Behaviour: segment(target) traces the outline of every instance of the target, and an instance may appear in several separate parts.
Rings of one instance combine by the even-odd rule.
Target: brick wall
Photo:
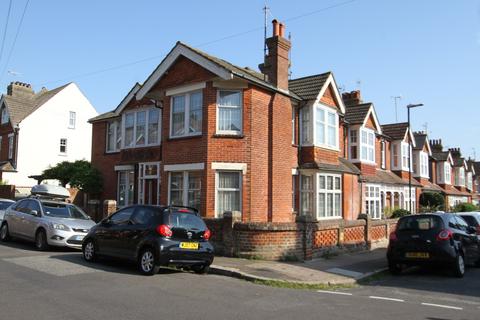
[[[292,259],[305,260],[323,256],[328,252],[365,250],[371,248],[386,247],[390,232],[396,229],[396,219],[374,221],[369,219],[348,221],[342,220],[330,220],[317,222],[285,223],[254,222],[246,223],[240,221],[236,222],[229,219],[206,219],[206,223],[212,231],[212,241],[218,254],[230,255],[244,257],[257,257],[272,260]],[[220,232],[227,237],[220,236]]]

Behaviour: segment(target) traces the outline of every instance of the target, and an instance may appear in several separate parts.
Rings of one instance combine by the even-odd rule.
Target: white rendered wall
[[[28,178],[28,176],[41,174],[43,170],[60,162],[65,161],[86,160],[90,161],[91,157],[92,133],[91,125],[87,120],[97,115],[96,111],[75,83],[72,83],[54,96],[38,109],[22,121],[19,125],[19,134],[17,160],[17,173],[3,173],[3,179],[19,187],[30,187],[36,184],[36,180]],[[69,128],[69,121],[70,111],[76,112],[76,121],[74,130]],[[67,154],[60,154],[60,141],[63,137],[67,139]]]

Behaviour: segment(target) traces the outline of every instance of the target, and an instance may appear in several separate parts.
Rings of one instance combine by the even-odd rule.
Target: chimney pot
[[[276,36],[279,36],[280,31],[280,27],[278,21],[275,19],[273,20],[272,21],[273,28],[272,29],[274,38]]]
[[[283,23],[279,23],[279,35],[280,37],[284,37],[285,29],[285,27]]]

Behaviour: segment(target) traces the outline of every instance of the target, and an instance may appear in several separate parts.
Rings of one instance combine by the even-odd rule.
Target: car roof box
[[[36,185],[32,187],[31,192],[32,195],[44,196],[45,197],[60,198],[65,199],[69,197],[70,197],[70,195],[69,191],[65,188],[61,186],[52,185],[44,184],[39,184],[41,185]]]

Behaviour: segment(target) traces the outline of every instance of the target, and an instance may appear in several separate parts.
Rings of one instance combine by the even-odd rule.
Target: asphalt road
[[[147,277],[138,275],[134,266],[116,261],[104,261],[94,264],[84,263],[78,251],[58,250],[39,253],[32,246],[22,243],[0,244],[0,319],[50,319],[100,319],[104,320],[143,319],[340,319],[426,319],[434,320],[453,319],[480,319],[480,269],[470,269],[463,280],[451,278],[441,272],[412,271],[399,277],[388,276],[361,286],[338,293],[276,288],[254,284],[240,280],[214,275],[200,275],[163,269],[157,276]]]

